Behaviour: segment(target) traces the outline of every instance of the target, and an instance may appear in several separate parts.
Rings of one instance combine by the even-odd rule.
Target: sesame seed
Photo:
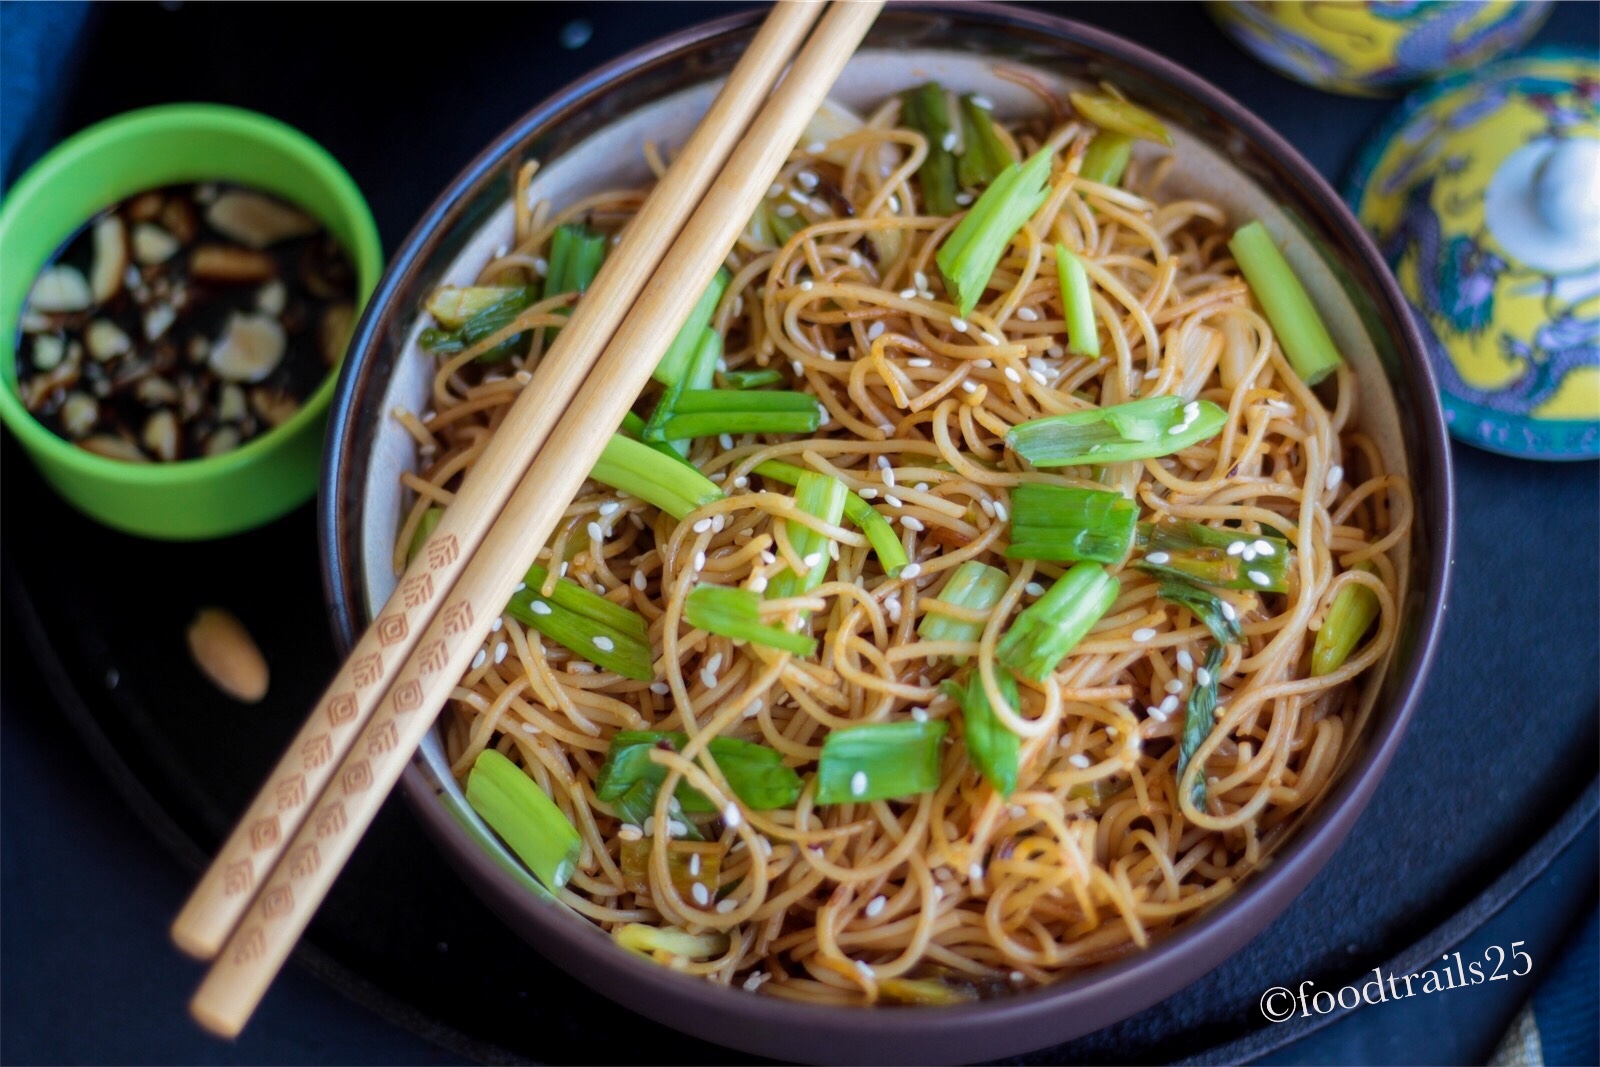
[[[1265,540],[1258,540],[1253,543],[1252,547],[1255,553],[1260,556],[1270,557],[1275,555],[1275,548],[1271,543]]]
[[[1246,547],[1245,543],[1241,541],[1236,541],[1229,544],[1226,550],[1227,556],[1236,556],[1242,554]]]
[[[762,983],[769,979],[770,975],[759,971],[750,975],[743,984],[743,988],[747,991],[756,992]]]
[[[687,835],[688,829],[685,824],[677,820],[669,820],[668,825],[669,835],[676,837],[682,837]]]
[[[1014,984],[1022,984],[1026,977],[1023,972],[1016,970],[1010,971],[1009,980]]]
[[[1090,767],[1090,760],[1086,755],[1079,753],[1071,756],[1068,761],[1072,766],[1082,769]]]
[[[562,577],[566,576],[571,562],[564,560],[558,569],[558,576]]]
[[[993,505],[996,519],[1001,522],[1008,522],[1008,511],[1006,507],[1007,506],[997,500]]]
[[[793,374],[797,377],[803,376],[804,372],[803,364],[798,360],[793,360],[791,363],[791,367]]]
[[[900,572],[900,577],[907,580],[912,579],[920,575],[921,571],[920,564],[912,562],[905,565]]]
[[[1152,718],[1160,722],[1167,722],[1167,714],[1157,707],[1151,706],[1146,708],[1147,715]]]
[[[994,513],[994,503],[986,498],[980,498],[980,507],[987,516],[993,517]]]
[[[974,361],[973,366],[978,369],[989,369],[993,367],[992,361],[987,359],[981,359]]]
[[[730,802],[723,810],[722,815],[724,824],[730,828],[737,827],[742,821],[742,812],[734,803]]]
[[[869,917],[875,917],[882,913],[887,903],[886,897],[882,895],[877,895],[867,905],[863,912]]]
[[[602,651],[613,651],[615,647],[614,641],[610,638],[604,635],[597,635],[592,639],[594,646]]]
[[[1024,588],[1024,592],[1031,596],[1038,597],[1044,595],[1045,591],[1044,587],[1038,582],[1028,582]]]
[[[480,648],[472,661],[470,669],[475,670],[483,666],[487,659],[487,651]]]
[[[917,531],[923,531],[925,528],[924,524],[913,516],[907,515],[901,517],[901,522],[904,527]]]
[[[785,193],[790,199],[799,204],[809,204],[809,199],[804,192],[797,190],[789,190]]]
[[[1159,706],[1163,715],[1169,715],[1176,711],[1180,703],[1177,695],[1168,695],[1163,700]]]
[[[697,881],[693,883],[691,892],[695,903],[701,906],[706,906],[710,900],[710,894],[708,889],[704,883]]]
[[[1252,546],[1247,545],[1240,554],[1240,558],[1246,562],[1254,561],[1256,554]]]
[[[706,563],[706,556],[704,551],[698,551],[695,555],[693,562],[693,571],[699,572],[704,570]]]
[[[1195,668],[1192,656],[1186,648],[1178,652],[1176,658],[1179,665],[1184,671],[1191,671]]]
[[[641,839],[643,835],[639,827],[632,824],[624,823],[620,828],[618,832],[618,837],[625,841],[636,841]]]
[[[1234,621],[1238,618],[1236,610],[1230,602],[1223,600],[1221,602],[1221,610],[1224,617],[1230,621]]]
[[[547,276],[548,272],[548,261],[543,257],[537,257],[534,261],[534,268],[536,273],[542,277]]]
[[[644,591],[647,587],[648,579],[644,571],[638,570],[632,575],[631,582],[632,586],[637,590]]]
[[[732,484],[736,488],[747,488],[749,484],[749,478],[743,474],[734,479]]]
[[[1325,490],[1330,492],[1337,488],[1343,478],[1343,470],[1342,466],[1335,464],[1329,468],[1325,481]]]
[[[1211,684],[1212,680],[1211,672],[1204,667],[1199,667],[1195,673],[1195,680],[1198,685],[1207,686]]]
[[[703,518],[693,523],[692,528],[693,532],[697,533],[704,533],[710,530],[712,524],[710,518]]]
[[[814,569],[823,562],[823,556],[821,552],[814,552],[805,556],[802,561],[808,569]]]
[[[807,279],[800,283],[799,288],[803,291],[808,291],[812,290],[814,286],[814,281]]]
[[[519,370],[513,377],[518,383],[526,385],[532,381],[532,373],[526,370]]]
[[[525,582],[519,582],[514,591],[519,592],[526,590],[527,586]]]
[[[976,392],[977,388],[976,384],[969,380],[963,380],[961,383],[961,387],[964,392],[971,394]]]
[[[1009,380],[1016,383],[1020,383],[1022,379],[1020,373],[1013,367],[1006,367],[1004,373],[1005,377]]]
[[[865,794],[868,786],[868,779],[865,771],[856,771],[853,775],[850,781],[850,791],[853,796],[860,796]]]
[[[952,316],[950,319],[950,324],[952,328],[961,333],[967,332],[968,328],[968,324],[963,318]]]
[[[764,705],[764,700],[757,698],[747,707],[743,713],[743,717],[747,719],[756,717],[762,709]]]
[[[969,866],[968,871],[969,878],[974,881],[982,880],[984,873],[984,869],[980,863],[974,862]]]
[[[891,213],[898,213],[902,207],[898,196],[891,195],[887,201],[887,205]]]
[[[986,111],[993,110],[994,106],[993,102],[985,96],[977,94],[973,94],[967,99],[976,107]]]
[[[1024,321],[1032,322],[1038,320],[1038,315],[1036,311],[1029,307],[1019,307],[1016,312],[1017,317]]]
[[[1149,369],[1144,373],[1143,378],[1146,380],[1152,380],[1158,378],[1160,373],[1159,367],[1154,367]]]
[[[927,358],[919,358],[910,359],[906,361],[908,367],[919,368],[926,368],[932,366],[932,360]]]
[[[707,668],[714,672],[719,671],[723,661],[723,657],[722,653],[718,652],[709,657],[706,664]]]
[[[914,286],[919,290],[926,290],[928,287],[928,279],[924,272],[920,271],[915,271],[913,277]]]
[[[491,625],[491,632],[496,632],[502,629],[503,625],[503,617],[496,616]]]
[[[919,482],[914,485],[914,489],[919,492],[927,492],[929,488],[928,482]]]
[[[1143,627],[1134,631],[1131,636],[1132,640],[1139,643],[1147,642],[1155,637],[1157,632],[1155,629],[1148,627]]]
[[[502,641],[497,644],[494,652],[493,661],[496,665],[502,663],[506,658],[509,651],[509,647],[507,643]]]
[[[792,204],[784,203],[777,206],[774,213],[779,217],[788,218],[794,217],[797,213],[797,209]]]
[[[1259,586],[1267,586],[1271,584],[1271,580],[1267,574],[1259,570],[1251,570],[1246,573],[1252,582]]]
[[[1004,343],[1004,339],[988,331],[980,331],[980,335],[984,341],[991,345],[999,345]]]
[[[699,677],[703,684],[709,689],[714,689],[717,685],[719,680],[717,674],[708,668],[704,668],[699,673]]]
[[[688,866],[689,873],[693,876],[698,876],[701,869],[701,855],[697,852],[692,854]]]
[[[1158,551],[1147,554],[1146,561],[1155,565],[1160,565],[1168,563],[1170,559],[1170,555],[1166,552],[1162,551]]]
[[[947,152],[953,152],[958,143],[958,137],[954,131],[947,131],[941,139],[941,147]]]
[[[875,340],[885,332],[886,328],[885,323],[880,320],[873,322],[866,332],[866,336],[869,342]]]
[[[1166,683],[1164,687],[1166,692],[1170,694],[1176,694],[1181,693],[1184,687],[1184,683],[1179,679],[1173,678]]]
[[[547,616],[552,613],[552,608],[546,601],[537,599],[530,602],[530,608],[535,615]]]
[[[1064,356],[1065,352],[1064,347],[1057,345],[1052,345],[1045,350],[1048,357],[1058,359]]]
[[[732,898],[728,898],[718,902],[715,906],[715,910],[721,914],[728,914],[735,910],[738,906],[738,902]]]
[[[808,190],[815,189],[819,183],[819,179],[816,174],[808,170],[800,170],[795,176],[797,182],[804,188]]]
[[[775,182],[769,187],[768,194],[768,198],[777,198],[783,195],[785,190],[783,185]]]
[[[895,494],[885,493],[883,499],[889,506],[897,508],[903,507],[903,503]]]
[[[665,682],[655,682],[650,685],[650,691],[658,695],[667,695],[670,691],[670,686]]]
[[[719,445],[725,450],[734,448],[734,442],[731,434],[723,433],[718,436]]]
[[[602,527],[596,522],[592,521],[587,524],[586,530],[589,537],[594,540],[603,540],[605,535]]]
[[[1200,404],[1196,401],[1191,401],[1184,406],[1183,411],[1183,418],[1185,423],[1192,423],[1198,416],[1200,412]]]
[[[1189,423],[1185,422],[1169,428],[1167,432],[1170,435],[1179,435],[1186,432],[1189,428]]]
[[[917,290],[913,288],[900,290],[898,294],[901,299],[912,299],[918,296]]]
[[[965,206],[969,205],[973,202],[974,198],[972,194],[967,192],[960,192],[955,195],[953,199],[958,205]]]
[[[928,721],[928,714],[925,708],[912,708],[910,713],[913,721],[920,722],[924,722]]]
[[[868,979],[872,979],[875,975],[873,968],[863,961],[855,960],[853,963],[858,972]]]
[[[646,817],[642,825],[642,833],[646,836],[653,836],[655,824],[655,817],[652,815]]]

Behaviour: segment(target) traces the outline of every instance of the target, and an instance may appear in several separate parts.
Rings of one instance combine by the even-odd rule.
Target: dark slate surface
[[[503,930],[440,862],[398,801],[387,807],[313,927],[310,947],[277,983],[247,1035],[232,1047],[200,1036],[181,1012],[200,971],[167,946],[163,933],[200,859],[248,797],[331,669],[309,508],[258,533],[207,546],[144,545],[91,527],[40,488],[8,437],[4,449],[5,616],[0,799],[3,892],[0,896],[0,1059],[9,1062],[425,1062],[512,1057],[558,1062],[735,1062],[743,1058],[627,1015],[572,983]],[[1454,594],[1442,657],[1404,747],[1351,839],[1292,909],[1239,955],[1184,993],[1120,1025],[1024,1062],[1245,1058],[1309,1027],[1305,1020],[1267,1027],[1255,1004],[1266,988],[1309,980],[1332,989],[1383,963],[1458,943],[1541,864],[1517,860],[1545,834],[1581,839],[1466,948],[1528,939],[1535,975],[1438,999],[1365,1009],[1276,1055],[1277,1062],[1480,1062],[1563,943],[1574,915],[1593,911],[1594,823],[1562,816],[1595,775],[1600,513],[1594,465],[1532,465],[1457,447],[1460,518]],[[331,148],[365,190],[391,250],[446,181],[498,131],[550,90],[659,33],[728,10],[722,5],[525,5],[486,8],[129,6],[94,9],[82,47],[41,65],[43,78],[77,64],[81,75],[60,98],[60,134],[131,106],[206,98],[260,109],[298,126]],[[1185,63],[1255,109],[1336,179],[1388,104],[1331,97],[1283,80],[1237,52],[1192,4],[1120,5],[1055,5],[1066,15],[1119,32]],[[203,603],[227,603],[251,625],[276,668],[272,696],[255,710],[227,705],[193,674],[182,649],[182,624]],[[1562,5],[1540,40],[1596,48],[1592,5]],[[12,136],[20,100],[8,75],[0,109],[4,145],[25,154],[49,138]],[[44,686],[55,666],[27,639],[50,634],[78,692]],[[562,26],[590,20],[593,38],[576,50],[558,43]],[[0,34],[16,35],[32,8],[0,4]],[[315,972],[393,1021],[330,995]]]

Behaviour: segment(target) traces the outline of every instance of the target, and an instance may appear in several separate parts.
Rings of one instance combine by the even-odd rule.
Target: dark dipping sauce
[[[15,361],[19,395],[27,408],[51,432],[101,456],[131,461],[172,461],[225,454],[293,417],[343,354],[353,325],[355,274],[348,255],[315,219],[282,200],[246,187],[221,182],[170,186],[134,195],[91,219],[58,250],[36,280],[22,313]]]

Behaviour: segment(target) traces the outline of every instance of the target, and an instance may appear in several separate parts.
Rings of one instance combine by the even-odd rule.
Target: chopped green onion
[[[679,401],[686,390],[707,390],[713,385],[716,367],[722,356],[723,348],[722,338],[714,329],[707,327],[682,373],[665,389],[641,435],[641,439],[648,443],[669,445],[677,455],[686,457],[692,438],[670,439],[664,433],[665,425],[676,412]]]
[[[812,394],[788,391],[749,391],[706,389],[686,389],[676,397],[671,412],[658,429],[647,426],[645,439],[682,440],[728,433],[800,434],[813,432],[821,426],[822,407]]]
[[[595,780],[596,798],[611,804],[627,821],[640,824],[653,813],[658,789],[666,777],[667,767],[650,759],[650,750],[660,747],[677,753],[688,743],[684,733],[655,731],[622,731],[612,737],[606,758]],[[719,737],[711,740],[706,748],[739,800],[754,811],[791,807],[799,796],[803,785],[794,769],[784,764],[782,755],[770,747],[739,739]],[[691,785],[681,780],[674,794],[683,812],[706,813],[721,810]]]
[[[1062,295],[1070,351],[1098,359],[1101,353],[1088,276],[1080,260],[1060,243],[1055,245],[1058,280]]]
[[[1331,673],[1343,664],[1379,614],[1379,599],[1368,586],[1351,582],[1345,585],[1335,597],[1316,636],[1312,658],[1312,676],[1321,676]],[[1376,567],[1364,561],[1355,568],[1376,575]]]
[[[730,939],[727,934],[717,932],[693,934],[675,927],[660,927],[639,923],[628,923],[614,929],[613,937],[623,948],[647,956],[658,954],[687,959],[710,959],[721,955],[727,951]]]
[[[504,611],[538,632],[602,668],[636,680],[647,681],[654,679],[652,649],[645,620],[639,615],[566,579],[558,579],[549,599],[540,592],[549,574],[543,566],[533,565],[524,578],[524,587],[513,594]]]
[[[982,635],[984,624],[956,618],[939,610],[943,604],[978,611],[989,611],[1000,601],[1011,581],[1006,572],[975,560],[966,560],[955,568],[936,598],[923,600],[925,613],[918,625],[917,632],[922,639],[930,641],[977,641]]]
[[[785,213],[777,210],[787,202],[786,194],[775,198],[764,198],[761,211],[772,237],[772,243],[780,248],[787,244],[794,236],[804,228],[806,221],[804,217],[793,211]]]
[[[949,289],[956,296],[960,315],[965,316],[977,305],[994,271],[1012,239],[1049,197],[1049,184],[1052,155],[1049,149],[1042,149],[1025,163],[1012,165],[996,177],[943,244],[935,258]]]
[[[1057,561],[1090,560],[1111,564],[1120,562],[1132,547],[1140,506],[1117,491],[1075,488],[1025,482],[1012,490],[1011,543],[1005,554],[1009,558]]]
[[[585,292],[593,280],[603,262],[607,248],[607,236],[595,232],[580,224],[562,224],[552,234],[547,272],[543,289],[543,298],[547,300],[559,295]]]
[[[581,846],[581,836],[556,803],[511,760],[493,748],[481,751],[468,775],[465,798],[474,810],[547,888],[553,891],[562,888],[576,868]]]
[[[866,500],[853,492],[847,492],[844,514],[867,538],[886,573],[891,577],[896,577],[909,560],[904,548],[890,523]],[[753,472],[769,479],[793,486],[798,484],[798,479],[805,469],[771,459],[757,466]]]
[[[1116,405],[1039,418],[1016,425],[1007,433],[1007,442],[1014,451],[1036,467],[1107,464],[1167,456],[1216,435],[1227,422],[1227,412],[1208,400],[1185,401],[1181,396],[1162,395],[1135,400]]]
[[[1309,385],[1315,385],[1343,363],[1325,324],[1304,287],[1262,223],[1255,221],[1239,229],[1228,244],[1240,269],[1262,307],[1293,369]]]
[[[1230,615],[1221,598],[1183,578],[1172,578],[1163,581],[1158,589],[1158,597],[1186,608],[1208,629],[1219,644],[1233,643],[1239,639],[1240,630],[1236,615]]]
[[[1208,680],[1206,684],[1194,684],[1189,695],[1176,772],[1177,780],[1181,781],[1193,757],[1214,727],[1219,675],[1225,652],[1221,645],[1214,645],[1208,653],[1204,666]],[[1196,774],[1190,793],[1191,802],[1196,809],[1203,812],[1205,808],[1207,787],[1203,767]]]
[[[1174,143],[1170,133],[1157,117],[1147,111],[1125,100],[1107,94],[1078,91],[1069,94],[1069,98],[1074,107],[1083,118],[1103,131],[1109,131],[1137,139],[1155,142],[1168,146]]]
[[[760,595],[753,590],[701,583],[689,593],[685,601],[684,616],[691,625],[707,632],[783,650],[802,656],[814,655],[817,647],[816,639],[807,635],[795,633],[773,624],[765,624],[760,621]]]
[[[680,520],[696,508],[723,497],[722,491],[695,468],[620,434],[613,434],[589,476],[594,480],[644,500]]]
[[[407,551],[407,565],[415,558],[435,530],[444,513],[442,508],[436,507],[430,507],[424,511],[414,532]]]
[[[511,287],[492,287],[476,286],[466,287],[444,286],[434,291],[427,304],[427,309],[445,330],[455,330],[480,313],[510,296],[516,291]]]
[[[816,804],[834,804],[898,798],[931,791],[940,785],[941,743],[949,728],[946,721],[875,723],[830,732],[824,741],[818,766]]]
[[[800,575],[788,567],[771,579],[767,591],[768,599],[782,599],[800,595],[816,588],[821,584],[828,568],[830,539],[823,533],[792,519],[787,521],[787,535],[794,552],[805,569]],[[795,505],[799,510],[828,524],[837,526],[841,521],[848,491],[844,484],[833,477],[810,471],[803,471],[796,481]]]
[[[784,379],[782,372],[775,368],[748,369],[734,370],[723,372],[723,377],[733,388],[743,390],[781,383]]]
[[[963,187],[973,189],[988,185],[1014,161],[995,131],[995,124],[988,111],[976,103],[974,94],[962,96],[960,103],[960,119],[962,130],[962,151],[957,161],[957,177]]]
[[[726,268],[719,268],[715,275],[655,368],[653,375],[658,382],[670,385],[684,373],[688,363],[701,343],[703,331],[707,328],[728,284],[732,278]]]
[[[878,992],[883,999],[898,1004],[909,1004],[933,1007],[948,1006],[976,1001],[980,998],[978,992],[969,984],[953,984],[957,980],[954,975],[947,978],[926,979],[884,978],[878,980]]]
[[[663,842],[666,852],[669,880],[679,893],[692,897],[695,893],[694,884],[700,883],[708,894],[716,889],[720,880],[721,862],[727,848],[719,843],[678,838]],[[624,886],[636,893],[650,892],[650,865],[656,842],[653,836],[622,840],[620,851],[620,865]]]
[[[1046,593],[1018,615],[997,648],[997,657],[1001,663],[1027,678],[1037,681],[1043,681],[1104,615],[1119,595],[1121,585],[1098,564],[1083,561],[1075,565],[1056,581]]]
[[[995,714],[980,676],[974,671],[965,686],[947,680],[941,684],[941,691],[957,702],[961,709],[965,744],[969,759],[980,773],[1002,797],[1009,797],[1016,787],[1019,768],[1021,739],[1004,725]],[[997,687],[1013,711],[1021,705],[1017,684],[1009,672],[1001,671],[996,676]]]
[[[534,291],[529,286],[507,289],[504,296],[475,314],[458,329],[451,331],[428,329],[422,331],[419,340],[424,350],[435,355],[451,355],[462,351],[505,328],[536,301]],[[477,357],[478,362],[490,363],[504,360],[524,348],[528,339],[528,331],[523,331],[493,346]]]
[[[1284,538],[1233,530],[1220,530],[1197,523],[1168,520],[1157,523],[1140,524],[1137,540],[1146,553],[1137,565],[1142,570],[1166,577],[1184,578],[1212,587],[1259,592],[1286,593],[1290,548]]]
[[[1101,131],[1094,136],[1087,147],[1079,168],[1079,176],[1082,180],[1112,187],[1119,185],[1131,158],[1133,139],[1122,134],[1109,131]]]
[[[901,93],[901,119],[903,124],[921,134],[927,142],[927,153],[917,172],[925,212],[932,215],[948,216],[956,213],[956,163],[948,144],[952,128],[944,89],[938,82],[928,82]]]

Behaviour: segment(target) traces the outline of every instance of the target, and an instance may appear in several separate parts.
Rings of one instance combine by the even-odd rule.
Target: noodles
[[[711,389],[747,381],[814,395],[824,411],[813,433],[706,433],[687,444],[687,460],[720,490],[679,518],[591,479],[541,555],[531,611],[567,582],[637,616],[651,663],[635,678],[587,659],[617,642],[599,635],[586,654],[560,645],[508,610],[440,721],[452,768],[463,780],[486,747],[507,755],[553,798],[582,838],[575,872],[558,896],[582,915],[687,974],[816,1003],[948,1002],[1036,984],[1136,951],[1229,894],[1283,839],[1334,778],[1361,728],[1358,676],[1383,660],[1394,641],[1411,500],[1408,487],[1355,425],[1356,378],[1344,367],[1317,392],[1297,378],[1229,256],[1224,212],[1203,200],[1159,200],[1165,158],[1103,185],[1076,177],[1092,131],[1025,121],[995,131],[1024,160],[1043,145],[1058,153],[1039,208],[1008,243],[977,306],[962,314],[934,258],[963,218],[920,214],[919,169],[934,149],[889,103],[863,124],[830,112],[830,137],[798,148],[728,262],[729,280],[710,320],[722,347]],[[519,177],[514,244],[483,270],[478,284],[536,290],[494,330],[440,357],[426,414],[400,417],[418,442],[422,468],[395,549],[398,570],[493,433],[575,297],[544,286],[560,226],[614,235],[641,202],[642,189],[595,193],[566,208],[527,204],[528,166]],[[1105,566],[1113,593],[1076,645],[1038,680],[1007,666],[1022,612],[1082,572],[1069,560],[1006,557],[1019,484],[1118,492],[1137,504],[1141,543]],[[1091,465],[1030,466],[1007,441],[1008,430],[1033,419],[1174,395],[1185,424],[1215,404],[1221,430],[1171,454]],[[818,766],[831,738],[888,724],[911,724],[931,738],[934,779],[908,796],[871,796],[867,770],[849,776],[844,802],[823,803]],[[1191,522],[1225,538],[1211,554],[1250,577],[1232,586],[1176,581],[1154,539]],[[1071,352],[1055,245],[1082,260],[1102,359]],[[703,583],[750,591],[741,641],[689,624],[690,593]],[[1309,675],[1311,647],[1338,597],[1341,614],[1375,626],[1329,674]],[[645,731],[631,774],[657,776],[633,822],[604,794],[629,731]],[[1015,751],[1015,790],[1003,797],[981,767],[980,713],[1001,761]],[[979,600],[961,602],[950,576],[969,560],[1000,572]],[[796,477],[842,482],[846,511],[808,508]],[[753,805],[739,760],[758,757],[779,794],[777,801]],[[809,656],[761,643],[770,627],[818,639]],[[634,409],[649,420],[667,390],[653,384]]]

